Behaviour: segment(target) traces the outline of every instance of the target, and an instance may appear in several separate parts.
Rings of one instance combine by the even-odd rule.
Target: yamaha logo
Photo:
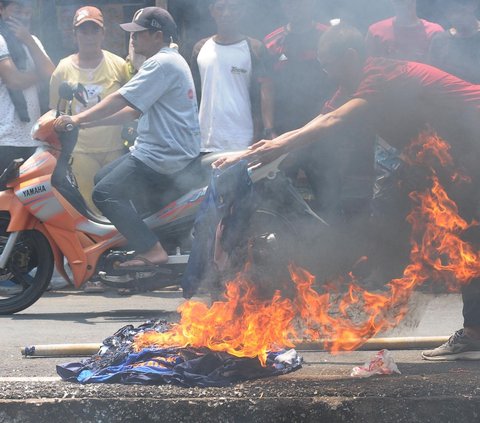
[[[44,185],[41,185],[37,186],[30,188],[27,189],[22,192],[24,197],[26,198],[39,194],[43,193],[47,191],[46,187]]]

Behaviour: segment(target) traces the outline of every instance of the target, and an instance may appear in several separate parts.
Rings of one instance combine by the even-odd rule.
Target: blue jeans
[[[139,214],[135,205],[144,202],[152,197],[159,197],[174,185],[174,175],[164,175],[155,171],[128,153],[101,169],[94,178],[95,185],[92,196],[93,201],[96,206],[115,226],[120,233],[127,239],[128,243],[136,252],[140,254],[149,250],[158,242],[158,238],[147,226]]]

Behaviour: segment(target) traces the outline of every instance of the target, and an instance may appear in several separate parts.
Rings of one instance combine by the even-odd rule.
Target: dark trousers
[[[147,199],[160,196],[173,186],[173,175],[164,175],[155,171],[128,153],[109,164],[99,171],[95,177],[95,185],[92,197],[94,203],[98,208],[115,226],[137,253],[145,252],[152,248],[159,240],[143,221],[134,205]]]
[[[462,289],[463,309],[464,327],[471,327],[473,326],[480,327],[480,279],[475,279],[470,282],[471,283]]]
[[[36,147],[27,147],[5,146],[0,146],[0,175],[4,171],[7,166],[15,159],[22,158],[26,160],[36,151]]]

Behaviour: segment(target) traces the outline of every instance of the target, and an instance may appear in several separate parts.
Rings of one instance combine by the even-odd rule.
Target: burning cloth
[[[295,350],[272,352],[267,355],[266,366],[262,366],[258,358],[240,358],[224,352],[213,352],[206,348],[201,349],[185,348],[146,348],[136,352],[134,348],[134,339],[137,335],[150,331],[161,333],[168,331],[171,326],[165,321],[150,321],[135,328],[131,325],[124,326],[112,336],[105,339],[98,353],[80,362],[72,362],[57,366],[57,372],[63,380],[81,383],[165,384],[174,384],[182,386],[213,387],[220,387],[247,380],[279,375],[289,373],[301,368],[302,359]]]

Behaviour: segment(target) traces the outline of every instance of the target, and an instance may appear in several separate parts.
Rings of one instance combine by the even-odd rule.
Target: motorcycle
[[[70,170],[70,158],[78,136],[78,129],[71,127],[69,132],[56,133],[53,122],[60,114],[60,100],[57,108],[40,117],[32,129],[32,138],[44,142],[28,160],[18,159],[13,161],[0,177],[0,314],[12,314],[27,308],[38,300],[46,290],[51,279],[54,267],[61,276],[71,282],[64,265],[67,261],[76,289],[89,280],[99,280],[108,285],[118,288],[140,287],[147,290],[178,284],[188,262],[193,236],[192,230],[196,214],[205,196],[213,162],[226,153],[202,155],[182,175],[168,194],[147,203],[139,204],[137,209],[146,223],[156,234],[169,255],[168,263],[141,271],[118,268],[118,264],[134,256],[125,239],[108,220],[89,209],[78,190]],[[253,184],[258,184],[281,199],[276,204],[284,210],[272,208],[272,200],[259,205],[255,211],[257,236],[270,241],[281,233],[295,233],[294,220],[299,214],[312,220],[322,228],[327,225],[305,202],[286,180],[280,171],[280,166],[285,156],[271,163],[249,171]],[[71,113],[73,98],[83,102],[83,87],[62,84],[59,95],[68,104],[67,113]]]

